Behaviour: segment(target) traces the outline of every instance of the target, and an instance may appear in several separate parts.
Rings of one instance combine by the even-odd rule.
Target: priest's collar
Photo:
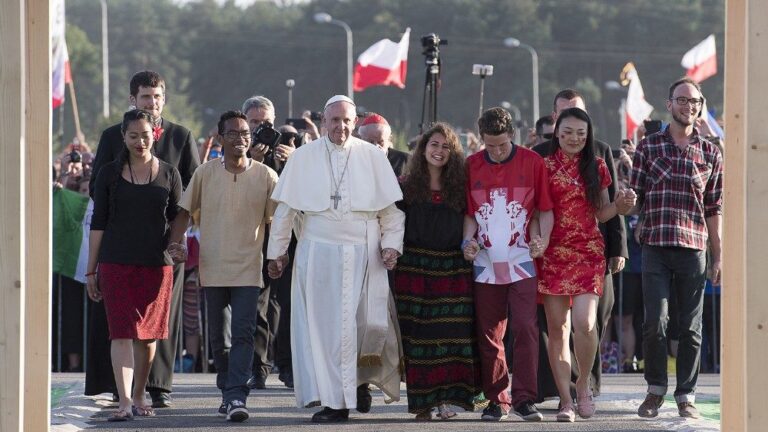
[[[324,138],[326,145],[326,146],[330,151],[337,150],[341,151],[345,150],[349,148],[349,144],[352,140],[352,139],[351,135],[343,144],[337,144],[332,142],[328,137],[327,134]]]

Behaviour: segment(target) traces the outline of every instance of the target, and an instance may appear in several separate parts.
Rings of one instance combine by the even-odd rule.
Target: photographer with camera
[[[264,163],[279,172],[278,168],[284,164],[295,150],[295,146],[279,143],[280,134],[275,128],[275,110],[272,101],[260,94],[249,98],[243,103],[242,111],[246,116],[252,135],[250,154],[252,159]]]
[[[291,278],[289,271],[281,279],[271,281],[265,278],[264,287],[259,294],[256,339],[254,347],[253,370],[249,385],[253,389],[265,389],[266,380],[272,369],[273,363],[277,363],[280,373],[280,378],[286,386],[293,387],[293,379],[291,363],[290,334],[290,288]],[[285,164],[300,143],[299,136],[295,129],[290,130],[281,128],[282,133],[275,129],[275,109],[271,100],[261,95],[249,97],[243,104],[242,111],[245,115],[252,134],[249,153],[251,158],[271,168],[280,173]],[[295,247],[294,240],[291,247]]]

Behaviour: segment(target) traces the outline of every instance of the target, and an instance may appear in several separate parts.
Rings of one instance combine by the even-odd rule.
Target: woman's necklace
[[[336,180],[332,162],[331,157],[331,153],[326,143],[325,149],[327,151],[329,163],[334,184],[335,188],[334,194],[329,197],[334,201],[334,209],[338,209],[338,203],[341,199],[341,196],[339,194],[339,190],[344,177],[346,173],[352,148],[350,147],[346,160],[345,165],[338,182]]]
[[[567,182],[573,185],[578,186],[581,184],[578,178],[574,178],[568,171],[566,167],[560,159],[559,157],[555,156],[555,158],[558,162],[560,166],[559,170],[558,168],[558,172],[562,171],[568,178]]]
[[[153,156],[150,162],[149,173],[148,177],[145,183],[142,184],[148,184],[151,182],[152,176],[152,168],[154,164],[155,157]],[[128,163],[129,173],[131,178],[131,182],[134,184],[138,184],[135,179],[131,163],[129,158]]]

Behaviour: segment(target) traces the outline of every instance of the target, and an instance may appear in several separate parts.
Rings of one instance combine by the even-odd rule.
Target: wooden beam
[[[39,389],[50,389],[51,347],[51,226],[52,173],[51,147],[52,112],[51,103],[51,47],[50,26],[51,14],[49,0],[26,0],[26,133],[26,179],[25,184],[26,230],[25,234],[26,252],[30,259],[25,271],[26,277],[26,311],[25,330],[26,350],[25,354],[24,395],[25,413],[23,421],[25,431],[46,431],[50,424],[50,409],[29,409],[33,407],[50,407],[50,392]]]
[[[0,279],[0,432],[23,431],[21,419],[24,413],[23,396],[24,358],[25,349],[23,327],[25,308],[25,288],[24,201],[24,152],[25,148],[24,129],[25,50],[24,29],[24,3],[20,0],[0,0],[0,50],[2,57],[0,64],[0,106],[4,107],[0,118],[0,197]]]
[[[768,3],[763,0],[728,0],[726,5],[725,126],[726,133],[725,160],[724,265],[722,339],[723,343],[722,374],[722,431],[763,431],[768,423],[768,412],[765,408],[765,390],[768,386],[768,370],[763,366],[768,355],[768,291],[765,286],[768,275],[768,268],[765,264],[765,246],[768,242],[768,214],[764,211],[768,192],[768,130],[764,126],[768,113],[768,89],[763,80],[768,74],[768,45]]]
[[[746,74],[744,82],[744,89],[746,104],[746,115],[744,122],[746,135],[745,148],[746,177],[745,200],[746,215],[744,219],[746,238],[746,291],[745,327],[746,334],[745,347],[746,369],[746,431],[765,431],[768,427],[768,411],[765,405],[768,382],[768,370],[764,367],[768,356],[768,288],[768,269],[765,250],[768,240],[768,213],[765,208],[768,197],[768,130],[764,125],[768,117],[768,89],[765,82],[768,71],[768,3],[764,0],[749,0],[747,4],[746,43],[743,50],[746,54]]]

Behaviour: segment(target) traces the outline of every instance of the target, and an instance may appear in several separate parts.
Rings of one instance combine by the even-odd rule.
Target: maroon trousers
[[[475,283],[474,292],[476,323],[480,356],[483,391],[487,399],[500,405],[506,409],[527,401],[534,402],[537,398],[537,380],[539,332],[537,320],[537,278],[533,277],[509,284],[497,285]],[[510,387],[509,371],[506,360],[503,340],[507,326],[508,316],[511,321],[511,328],[514,339],[511,391],[511,398],[508,391]]]

